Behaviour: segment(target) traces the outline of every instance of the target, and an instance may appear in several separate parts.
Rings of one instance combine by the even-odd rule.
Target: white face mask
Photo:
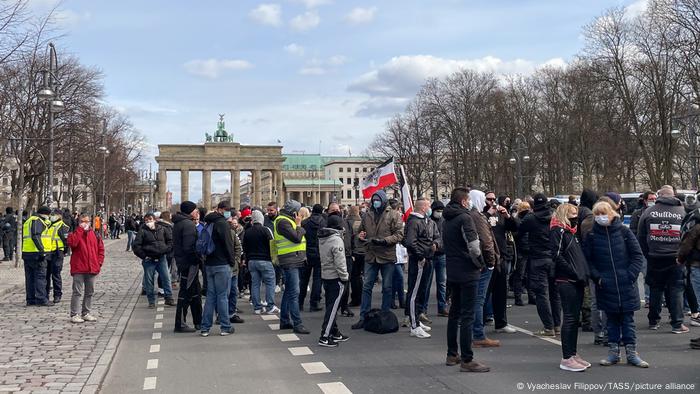
[[[434,213],[433,211],[433,216],[437,219],[443,218],[442,217],[443,212],[441,211],[435,211]]]
[[[152,230],[155,229],[156,225],[156,223],[154,222],[146,222],[146,226],[150,229]]]
[[[80,223],[80,227],[82,228],[86,231],[88,231],[90,227],[90,224],[88,223]]]
[[[654,206],[655,205],[655,201],[647,201],[647,207],[650,208]]]
[[[60,216],[56,215],[52,215],[51,214],[50,219],[53,222],[57,222],[60,218]]]
[[[610,222],[609,217],[606,215],[598,215],[596,216],[595,217],[595,222],[598,224],[602,226],[609,226]]]

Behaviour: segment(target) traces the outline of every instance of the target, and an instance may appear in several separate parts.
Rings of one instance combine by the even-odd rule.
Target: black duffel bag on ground
[[[381,334],[397,332],[399,328],[399,323],[395,314],[390,311],[383,311],[380,309],[372,309],[366,314],[365,318],[364,329],[370,332]]]

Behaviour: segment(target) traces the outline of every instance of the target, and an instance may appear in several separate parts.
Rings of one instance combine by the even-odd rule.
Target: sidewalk
[[[14,261],[3,261],[0,265],[0,297],[1,297],[8,293],[15,291],[15,289],[24,285],[24,269],[20,261],[20,267],[16,268],[14,266]]]
[[[0,392],[42,392],[47,393],[70,392],[95,393],[105,375],[138,297],[141,285],[141,265],[132,253],[124,252],[126,240],[112,241],[106,241],[106,260],[101,273],[97,280],[93,302],[93,310],[98,319],[97,323],[72,324],[68,321],[72,282],[67,258],[64,264],[63,275],[63,300],[60,305],[49,307],[26,307],[23,285],[24,278],[23,269],[0,267],[3,277],[7,279],[7,287],[12,291],[0,297],[0,310],[4,319],[0,319]]]

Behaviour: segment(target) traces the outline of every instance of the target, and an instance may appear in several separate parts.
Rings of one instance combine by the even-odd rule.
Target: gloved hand
[[[388,245],[388,243],[385,239],[377,238],[372,238],[370,241],[372,244],[380,246],[384,246]]]

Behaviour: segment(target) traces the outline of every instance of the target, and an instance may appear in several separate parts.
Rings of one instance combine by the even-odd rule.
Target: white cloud
[[[339,66],[344,64],[347,62],[347,58],[345,56],[339,55],[335,55],[328,59],[327,63],[333,66]]]
[[[295,43],[291,43],[291,44],[284,46],[284,50],[289,53],[296,56],[303,56],[305,52],[305,48],[302,46]]]
[[[340,55],[336,55],[326,59],[313,58],[307,61],[304,67],[300,69],[299,73],[303,75],[322,75],[326,74],[330,70],[332,70],[344,64],[348,61],[347,57]]]
[[[349,23],[354,24],[360,24],[367,23],[371,22],[374,18],[378,7],[372,7],[368,8],[356,7],[345,16],[345,20]]]
[[[322,67],[318,66],[307,66],[300,69],[299,73],[303,75],[322,75],[326,73],[326,69]]]
[[[625,16],[628,18],[634,18],[639,16],[643,14],[648,8],[649,4],[649,0],[636,0],[625,7]]]
[[[428,78],[442,78],[450,75],[462,69],[469,69],[482,72],[491,72],[504,75],[511,74],[528,74],[543,66],[563,67],[567,64],[560,58],[551,59],[541,64],[522,59],[507,61],[491,56],[475,59],[449,59],[426,55],[416,56],[399,56],[392,59],[355,79],[348,87],[349,91],[364,93],[370,96],[369,100],[362,104],[358,115],[370,116],[376,113],[383,114],[400,106],[405,106],[408,102],[418,91]]]
[[[68,9],[63,10],[58,10],[54,12],[53,16],[57,24],[62,27],[74,27],[81,23],[87,22],[92,19],[92,14],[87,11],[79,13],[75,11]]]
[[[309,9],[318,7],[318,6],[330,4],[333,2],[330,0],[296,0],[297,3],[301,3],[305,5]]]
[[[254,67],[249,61],[234,59],[215,59],[211,58],[202,60],[198,59],[190,61],[184,64],[184,68],[190,73],[196,75],[213,79],[217,78],[225,71],[245,70]]]
[[[260,24],[274,26],[280,26],[282,23],[282,13],[280,5],[276,4],[262,4],[249,12],[249,17]]]
[[[318,26],[320,22],[320,17],[316,11],[310,10],[312,11],[307,11],[303,14],[298,15],[291,19],[290,24],[293,29],[297,31],[304,31],[312,29]]]

